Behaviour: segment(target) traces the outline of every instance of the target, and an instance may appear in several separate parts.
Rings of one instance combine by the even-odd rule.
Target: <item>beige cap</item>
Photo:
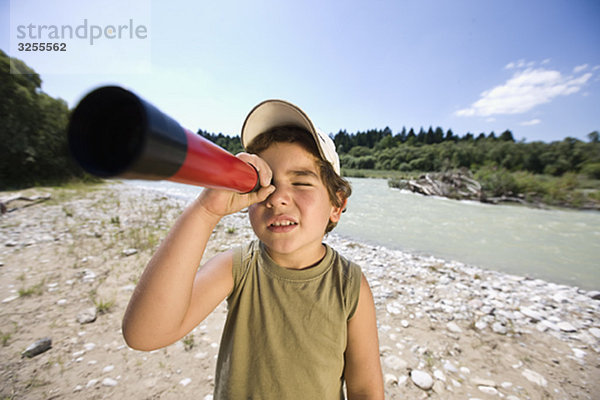
[[[318,129],[314,125],[307,115],[298,107],[293,104],[283,100],[266,100],[255,106],[245,119],[241,133],[242,146],[245,148],[251,143],[254,138],[263,133],[278,127],[291,126],[298,127],[310,132],[317,145],[320,154],[323,160],[328,161],[333,167],[336,173],[340,176],[340,164],[333,140]]]

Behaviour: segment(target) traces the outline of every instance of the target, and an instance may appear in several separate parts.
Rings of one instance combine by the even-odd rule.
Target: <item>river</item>
[[[484,268],[572,285],[591,290],[600,290],[600,212],[560,210],[545,210],[513,205],[491,205],[468,201],[458,201],[434,197],[429,197],[389,188],[386,180],[350,178],[353,190],[348,207],[334,233],[373,245],[380,245],[422,255],[427,254],[449,260],[454,260]],[[202,188],[163,181],[157,182],[135,180],[126,182],[132,185],[163,191],[175,196],[191,200]]]

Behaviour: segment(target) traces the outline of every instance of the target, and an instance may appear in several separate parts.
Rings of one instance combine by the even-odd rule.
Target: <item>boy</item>
[[[384,399],[374,305],[370,288],[358,266],[346,260],[322,242],[323,238],[338,222],[351,192],[350,186],[340,175],[339,160],[332,140],[315,129],[311,121],[301,109],[285,101],[268,100],[255,107],[246,118],[241,135],[245,151],[237,156],[254,166],[258,172],[261,187],[256,193],[240,194],[224,190],[206,189],[182,214],[147,266],[131,299],[123,321],[123,335],[130,347],[141,350],[151,350],[166,346],[182,338],[205,318],[225,298],[228,303],[228,312],[217,363],[215,399],[338,399],[344,396],[342,387],[345,379],[349,399]],[[198,268],[211,233],[221,217],[248,208],[251,225],[259,240],[217,255]]]

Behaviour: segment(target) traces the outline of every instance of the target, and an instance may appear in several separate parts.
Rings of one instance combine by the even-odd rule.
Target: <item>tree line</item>
[[[403,129],[394,135],[390,127],[362,132],[350,133],[343,130],[332,136],[338,151],[343,169],[366,169],[408,171],[442,171],[459,168],[467,168],[473,171],[484,168],[499,168],[509,171],[526,171],[536,174],[545,174],[560,176],[568,172],[584,173],[593,178],[600,179],[600,141],[598,132],[590,132],[588,142],[570,138],[550,143],[540,142],[516,142],[511,131],[507,130],[497,136],[494,132],[487,134],[457,136],[450,130],[445,131],[439,127],[426,130]],[[70,112],[65,100],[52,98],[41,90],[42,80],[36,72],[20,60],[9,57],[0,49],[0,175],[0,189],[4,189],[60,182],[74,178],[85,179],[89,178],[72,160],[69,154],[66,134]],[[243,150],[238,136],[232,136],[199,130],[197,133],[235,154]],[[10,74],[11,64],[22,73]]]
[[[66,136],[69,114],[67,103],[63,100],[54,98],[41,91],[42,80],[37,73],[20,60],[9,57],[0,49],[0,189],[4,189],[59,182],[75,177],[81,178],[85,175],[72,161],[69,155]],[[10,74],[11,63],[20,73]]]
[[[417,134],[412,128],[393,135],[391,128],[387,127],[381,130],[371,130],[363,132],[349,133],[343,130],[332,136],[340,157],[341,166],[345,169],[370,169],[381,170],[438,172],[463,168],[475,171],[483,167],[493,167],[505,169],[512,172],[519,171],[560,176],[568,172],[584,173],[595,179],[600,179],[600,135],[596,131],[589,134],[589,142],[568,137],[563,140],[549,143],[538,141],[533,142],[515,141],[511,131],[507,130],[496,136],[494,132],[476,135],[467,133],[461,137],[456,135],[450,130],[444,132],[442,128],[430,128],[426,132],[422,127]],[[233,153],[242,151],[239,136],[228,136],[221,133],[215,134],[200,130],[199,134]]]

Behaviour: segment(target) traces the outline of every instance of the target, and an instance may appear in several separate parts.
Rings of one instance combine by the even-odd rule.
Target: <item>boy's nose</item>
[[[267,208],[271,208],[289,205],[290,201],[289,193],[288,192],[283,185],[278,185],[273,193],[267,198],[265,203]]]

